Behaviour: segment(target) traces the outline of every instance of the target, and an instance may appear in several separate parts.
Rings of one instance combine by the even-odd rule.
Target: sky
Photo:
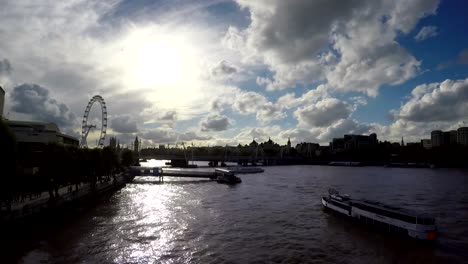
[[[107,135],[115,136],[124,144],[129,144],[137,135],[147,147],[161,144],[234,145],[271,139],[284,145],[289,137],[294,145],[306,141],[326,145],[334,138],[349,134],[377,133],[379,140],[414,142],[430,137],[432,129],[451,130],[468,124],[468,15],[468,4],[462,0],[352,0],[348,1],[334,0],[233,0],[71,0],[67,1],[3,0],[0,12],[0,84],[6,92],[4,113],[8,119],[55,122],[63,132],[80,137],[84,109],[93,95],[101,95],[106,102],[108,113]],[[100,126],[100,107],[94,104],[88,122]],[[90,133],[87,142],[94,142],[99,134],[98,128]]]

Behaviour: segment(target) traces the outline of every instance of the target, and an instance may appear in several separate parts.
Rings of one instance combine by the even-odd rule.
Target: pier
[[[164,181],[164,177],[177,177],[198,178],[204,178],[212,180],[216,179],[216,174],[215,170],[208,170],[188,169],[170,168],[150,167],[136,166],[130,166],[130,173],[133,177],[136,176],[143,176],[158,177],[159,181]]]

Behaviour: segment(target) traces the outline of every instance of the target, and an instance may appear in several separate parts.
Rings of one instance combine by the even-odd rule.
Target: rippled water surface
[[[64,226],[58,227],[48,236],[26,251],[22,257],[22,262],[65,263],[244,263],[351,263],[462,262],[468,259],[468,172],[460,170],[407,169],[371,167],[283,166],[279,167],[266,167],[263,174],[241,175],[243,183],[233,186],[222,185],[212,181],[175,178],[167,180],[162,184],[149,177],[136,177],[135,181]],[[329,187],[335,187],[355,198],[367,198],[434,214],[441,235],[433,246],[375,231],[322,210],[320,199]]]

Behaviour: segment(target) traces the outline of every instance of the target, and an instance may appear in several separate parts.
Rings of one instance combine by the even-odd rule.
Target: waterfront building
[[[422,139],[421,142],[422,147],[426,149],[431,149],[432,147],[432,143],[431,139]]]
[[[463,146],[468,146],[468,127],[459,127],[457,131],[457,140],[458,144],[465,145]]]
[[[55,123],[38,122],[28,121],[22,121],[6,120],[6,124],[7,124],[14,135],[18,143],[33,144],[46,144],[53,143],[62,145],[79,146],[79,140],[76,138],[62,133],[58,127]]]
[[[444,132],[444,144],[451,144],[449,145],[457,144],[457,132],[456,130],[452,130],[450,131]]]
[[[438,147],[442,145],[443,143],[443,132],[440,130],[435,130],[431,132],[431,139],[432,147]]]
[[[295,148],[296,150],[300,155],[309,157],[311,156],[318,155],[320,154],[317,154],[318,149],[319,151],[320,145],[316,143],[311,143],[304,142],[297,144]]]
[[[365,148],[373,145],[377,145],[378,143],[377,134],[373,133],[369,135],[346,135],[345,134],[343,138],[333,138],[332,142],[330,142],[330,147],[333,152],[339,152],[345,150],[349,150]]]

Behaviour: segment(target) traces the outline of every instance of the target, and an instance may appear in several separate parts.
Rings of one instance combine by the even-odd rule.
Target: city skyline
[[[345,134],[377,134],[381,140],[399,142],[402,136],[408,142],[429,138],[432,130],[450,131],[466,125],[468,108],[468,37],[464,33],[466,4],[462,1],[366,1],[344,4],[340,1],[329,1],[321,11],[316,2],[296,0],[291,2],[269,1],[193,1],[186,3],[175,1],[116,1],[112,3],[96,3],[86,0],[79,0],[63,4],[48,0],[36,5],[33,1],[6,1],[0,15],[0,30],[4,33],[0,47],[0,84],[6,92],[4,113],[9,119],[54,122],[65,132],[80,137],[81,121],[86,104],[94,94],[101,94],[109,106],[109,134],[129,143],[138,135],[143,145],[182,142],[194,142],[200,145],[227,145],[248,144],[253,138],[264,141],[269,137],[283,145],[290,138],[294,145],[301,142],[315,142],[323,145]],[[94,134],[90,134],[89,142],[94,142]]]

